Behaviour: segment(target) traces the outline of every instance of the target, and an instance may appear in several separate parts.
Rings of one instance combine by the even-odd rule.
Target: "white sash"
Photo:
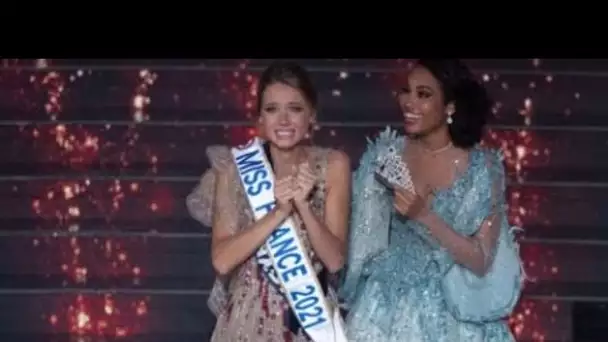
[[[314,342],[346,342],[342,319],[338,308],[330,306],[319,283],[316,273],[305,249],[299,237],[293,220],[290,216],[270,235],[265,243],[256,254],[259,263],[271,282],[278,284],[282,294],[287,299],[292,310],[304,330]],[[253,211],[255,220],[259,220],[274,208],[275,204],[273,172],[267,159],[260,139],[256,137],[243,147],[231,149],[234,160],[250,206]]]

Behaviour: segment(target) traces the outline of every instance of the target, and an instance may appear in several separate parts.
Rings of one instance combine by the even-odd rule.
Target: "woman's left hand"
[[[394,204],[394,208],[402,215],[406,216],[412,219],[416,219],[427,212],[428,210],[426,203],[426,198],[416,194],[408,190],[400,188],[395,188]]]
[[[313,172],[308,163],[304,163],[299,166],[297,175],[296,180],[296,186],[297,188],[296,193],[294,196],[294,201],[297,206],[300,206],[306,204],[311,191],[314,187],[316,182],[316,178]]]

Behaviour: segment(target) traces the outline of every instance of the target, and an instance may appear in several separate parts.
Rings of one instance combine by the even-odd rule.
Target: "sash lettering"
[[[277,287],[286,299],[302,327],[314,342],[347,342],[338,308],[332,308],[326,298],[320,285],[307,253],[297,233],[296,227],[292,218],[288,218],[271,233],[264,245],[256,253],[256,258],[262,270],[272,284]],[[257,137],[243,147],[232,149],[233,157],[250,206],[253,211],[255,219],[259,220],[272,210],[276,204],[273,191],[274,181],[274,176],[263,149],[262,143]]]

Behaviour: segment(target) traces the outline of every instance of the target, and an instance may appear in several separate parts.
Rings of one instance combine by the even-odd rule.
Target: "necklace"
[[[433,150],[427,148],[423,145],[421,145],[422,149],[429,155],[433,158],[434,158],[439,154],[448,150],[453,147],[453,143],[450,141],[444,146],[440,148]],[[458,158],[454,158],[451,163],[456,167],[458,167],[460,163],[460,159]]]
[[[451,141],[443,147],[433,150],[427,148],[422,145],[421,146],[425,152],[433,156],[439,154],[448,150],[452,147],[453,147],[453,143]]]

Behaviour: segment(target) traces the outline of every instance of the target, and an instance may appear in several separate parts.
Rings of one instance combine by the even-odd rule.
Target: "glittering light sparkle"
[[[532,81],[527,84],[530,92],[521,99],[521,105],[516,113],[523,119],[522,123],[524,128],[518,130],[504,130],[490,129],[483,143],[501,149],[505,158],[504,161],[511,180],[517,183],[523,183],[527,181],[528,170],[548,165],[551,157],[551,149],[544,147],[541,139],[534,131],[525,128],[533,123],[535,111],[535,94],[552,84],[554,78],[550,75],[546,75],[545,82]],[[530,338],[534,341],[544,341],[546,335],[543,331],[552,328],[548,325],[555,321],[554,317],[559,310],[559,305],[554,303],[549,312],[543,312],[547,306],[524,298],[508,322],[517,338]],[[539,200],[542,196],[539,188],[529,187],[525,188],[514,186],[507,193],[509,204],[509,219],[511,223],[524,228],[525,235],[526,222],[531,222],[538,218]],[[550,247],[544,247],[540,250],[536,244],[526,249],[527,253],[522,255],[526,271],[533,282],[538,275],[545,279],[549,279],[556,275],[558,271],[554,254]],[[501,82],[502,92],[508,92],[510,88],[507,82],[501,81],[500,75],[496,74],[492,77],[483,74],[481,78],[485,83]],[[498,101],[494,104],[493,113],[497,117],[503,115],[513,115],[513,112],[506,113],[502,102]],[[543,64],[541,59],[532,59],[533,66],[539,67]],[[525,200],[522,194],[525,190],[527,194]]]
[[[24,119],[39,119],[42,114],[51,124],[45,125],[20,124],[19,130],[36,155],[40,174],[59,174],[67,170],[81,174],[98,168],[105,174],[117,173],[123,175],[144,168],[147,175],[157,175],[159,166],[173,156],[161,155],[161,148],[152,148],[145,143],[148,126],[143,130],[140,124],[154,118],[167,100],[154,94],[171,75],[146,69],[119,73],[128,81],[122,104],[125,108],[124,116],[131,124],[124,128],[110,125],[97,127],[60,122],[73,119],[70,109],[80,85],[102,73],[85,68],[63,72],[55,71],[53,59],[30,60],[37,70],[17,70],[1,75],[5,93],[0,96],[13,99]],[[491,72],[479,75],[480,79],[498,95],[492,110],[498,121],[519,129],[491,129],[485,138],[484,144],[503,150],[510,182],[508,193],[510,222],[525,227],[541,222],[551,229],[549,220],[540,216],[548,211],[539,202],[549,197],[544,188],[529,185],[537,180],[538,171],[549,164],[553,152],[548,148],[547,135],[539,134],[532,126],[545,117],[536,113],[547,105],[539,94],[548,93],[562,82],[562,76],[542,71],[543,59],[526,60],[540,75],[520,78]],[[93,217],[103,222],[100,229],[118,229],[122,218],[118,213],[130,210],[130,200],[138,197],[149,216],[172,212],[166,184],[122,180],[118,174],[116,179],[100,182],[82,177],[33,185],[27,184],[15,186],[16,194],[27,190],[34,194],[30,204],[30,211],[44,222],[37,229],[51,229],[58,232],[85,233]],[[86,288],[97,287],[98,283],[113,285],[110,281],[119,278],[137,287],[151,271],[137,257],[136,244],[129,245],[127,239],[99,237],[64,237],[58,235],[32,238],[31,245],[40,255],[49,255],[48,260],[41,261],[49,278],[60,278],[57,286]],[[54,310],[47,310],[41,316],[42,320],[56,330],[71,332],[74,336],[97,335],[123,337],[139,332],[149,309],[150,299],[137,296],[121,296],[100,291],[100,295],[67,295]],[[200,128],[201,132],[223,133],[227,143],[241,143],[255,134],[256,74],[248,69],[249,61],[243,61],[233,72],[220,72],[219,86],[205,95],[212,99],[219,88],[221,101],[210,104],[222,114],[236,109],[239,115],[237,120],[251,120],[251,127]],[[516,336],[537,341],[545,340],[557,317],[567,311],[561,304],[536,300],[523,299],[509,321]],[[360,73],[341,66],[331,73],[322,75],[322,97],[335,105],[347,104],[354,92],[350,86],[355,82],[373,82],[393,76],[377,72]],[[563,271],[556,262],[555,252],[546,245],[523,244],[525,266],[530,276],[544,280],[560,275]],[[354,137],[357,129],[332,127],[321,131],[324,143],[349,145],[352,137],[362,141],[363,135]],[[568,102],[561,110],[564,117],[576,114],[576,101],[586,101],[592,94],[573,89],[564,96]],[[171,89],[174,102],[189,106],[188,90]],[[404,70],[412,66],[412,60],[403,59],[397,62]],[[18,60],[2,60],[3,66],[17,65]],[[330,112],[323,120],[335,121]],[[174,147],[182,148],[178,141]]]
[[[237,127],[233,126],[229,128],[226,137],[232,144],[242,144],[252,137],[256,135],[256,128],[254,124],[254,117],[256,112],[257,88],[258,76],[247,70],[249,64],[249,60],[244,60],[238,66],[238,70],[231,73],[226,77],[220,77],[221,93],[229,93],[232,104],[236,104],[238,111],[243,113],[246,119],[251,120],[252,126],[248,127]]]
[[[147,95],[149,87],[153,85],[159,75],[156,74],[147,69],[142,69],[139,73],[138,77],[138,81],[135,90],[135,94],[132,99],[132,110],[133,120],[136,122],[140,122],[144,121],[149,120],[149,116],[146,112],[146,107],[150,104],[151,98]]]
[[[107,275],[114,276],[130,274],[134,285],[138,284],[143,271],[131,257],[123,242],[112,238],[82,238],[75,236],[67,238],[33,238],[32,248],[57,250],[55,270],[50,270],[49,274],[63,273],[66,277],[61,283],[66,288],[87,286],[91,276]],[[90,179],[67,180],[48,185],[44,191],[32,199],[31,209],[36,216],[48,222],[57,222],[54,228],[76,233],[81,230],[82,221],[93,209],[95,213],[102,213],[108,222],[120,208],[121,204],[129,194],[141,190],[138,183],[126,183],[116,180],[105,189],[93,188]],[[109,294],[97,296],[75,295],[71,302],[53,312],[46,312],[42,316],[51,326],[64,328],[76,337],[93,334],[120,337],[130,334],[139,323],[133,317],[146,316],[149,298],[135,298],[130,301],[117,301]],[[78,125],[60,123],[19,128],[37,150],[39,164],[53,166],[48,172],[53,173],[60,171],[86,171],[95,163],[101,161],[100,146],[105,144],[103,137]],[[91,75],[92,71],[78,70],[69,75],[52,69],[52,61],[39,59],[34,62],[41,72],[33,73],[28,79],[36,92],[42,92],[46,99],[43,108],[50,121],[57,121],[64,110],[64,99],[67,89],[84,77]],[[156,74],[143,69],[137,76],[137,83],[132,101],[132,114],[134,122],[140,122],[149,118],[145,107],[151,102],[146,90],[156,81]],[[133,127],[127,134],[132,147],[137,141],[138,135]],[[122,166],[129,164],[129,151],[120,151]],[[149,150],[151,162],[157,159]]]

